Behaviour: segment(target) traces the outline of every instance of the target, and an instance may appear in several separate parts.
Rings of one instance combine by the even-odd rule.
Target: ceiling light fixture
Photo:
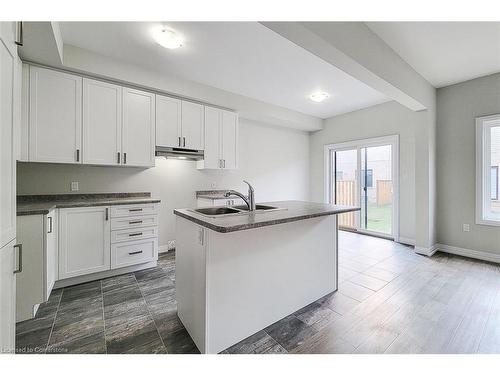
[[[330,95],[326,92],[319,91],[319,92],[312,93],[309,98],[313,101],[316,102],[321,102],[330,97]]]
[[[171,49],[175,49],[181,47],[183,43],[182,37],[174,31],[169,29],[161,28],[157,30],[156,29],[154,37],[157,43],[166,48]]]

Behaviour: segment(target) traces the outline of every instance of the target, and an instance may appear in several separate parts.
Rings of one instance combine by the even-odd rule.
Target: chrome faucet
[[[226,192],[224,196],[226,197],[226,198],[234,195],[239,197],[244,200],[244,201],[247,205],[249,211],[254,211],[256,210],[256,206],[254,194],[254,189],[250,183],[244,180],[243,182],[245,182],[248,186],[249,187],[248,192],[248,197],[239,192],[234,190],[230,190]]]

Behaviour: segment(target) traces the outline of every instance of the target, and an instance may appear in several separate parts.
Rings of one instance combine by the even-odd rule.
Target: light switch
[[[71,183],[71,191],[78,191],[79,189],[79,183],[78,181],[74,181],[72,182]]]
[[[469,232],[470,230],[470,225],[468,224],[463,224],[463,232]]]

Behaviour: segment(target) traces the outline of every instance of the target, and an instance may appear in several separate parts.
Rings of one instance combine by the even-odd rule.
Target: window
[[[496,115],[476,118],[476,221],[479,224],[492,225],[500,226],[499,178],[500,156],[500,114]]]
[[[336,171],[335,173],[335,177],[336,181],[342,181],[343,179],[343,171]]]
[[[364,188],[365,186],[365,176],[366,176],[366,186],[368,188],[372,188],[373,186],[373,170],[371,169],[367,169],[367,171],[366,175],[365,174],[365,170],[361,170],[361,180],[362,188]]]

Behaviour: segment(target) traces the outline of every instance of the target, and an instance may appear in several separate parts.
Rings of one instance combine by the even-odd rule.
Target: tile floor
[[[341,231],[339,242],[339,290],[288,316],[224,351],[223,353],[462,353],[500,353],[500,265],[438,253],[431,258],[415,255],[413,248],[385,240]],[[48,302],[41,306],[35,319],[17,324],[16,346],[19,353],[199,353],[176,314],[175,289],[175,254],[161,255],[157,268],[88,283],[53,291]]]

